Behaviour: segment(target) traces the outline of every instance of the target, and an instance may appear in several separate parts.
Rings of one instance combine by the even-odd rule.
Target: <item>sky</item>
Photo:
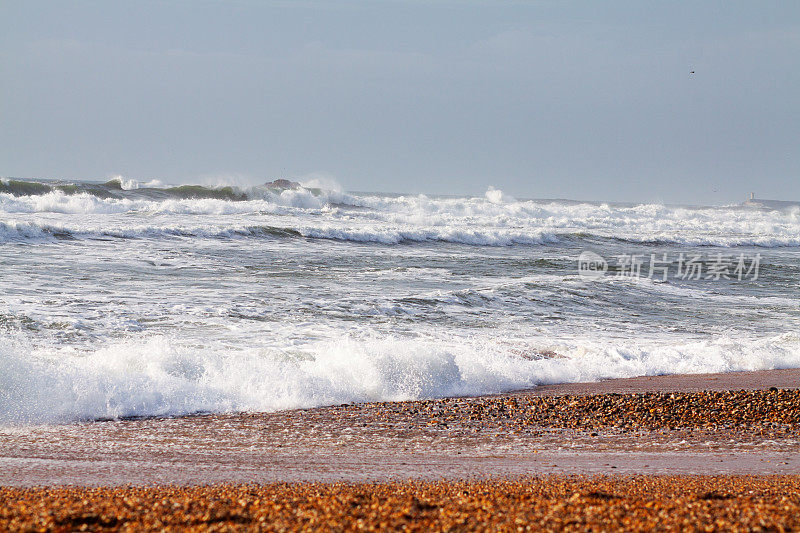
[[[723,204],[742,200],[752,191],[760,198],[800,200],[800,2],[603,1],[401,0],[342,1],[170,0],[64,1],[0,0],[0,175],[28,178],[105,179],[113,176],[178,183],[253,185],[280,177],[332,180],[351,191],[481,195],[490,185],[520,198],[564,198],[609,201]]]

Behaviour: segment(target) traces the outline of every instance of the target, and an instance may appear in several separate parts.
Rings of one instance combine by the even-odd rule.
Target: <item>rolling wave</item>
[[[782,237],[672,236],[659,238],[648,236],[622,238],[610,236],[602,232],[595,233],[550,232],[539,229],[524,231],[491,228],[477,229],[445,227],[419,228],[375,227],[371,228],[299,225],[294,227],[256,224],[208,225],[151,225],[141,224],[115,225],[110,227],[86,229],[57,224],[48,224],[24,221],[0,222],[0,243],[49,242],[87,240],[128,239],[160,239],[179,238],[202,239],[262,238],[329,240],[358,243],[390,245],[424,243],[442,243],[499,247],[520,245],[529,246],[544,246],[564,243],[583,244],[588,247],[610,242],[624,242],[649,245],[676,244],[689,246],[748,247],[780,248],[800,246],[800,237]]]
[[[738,206],[697,208],[652,204],[630,205],[560,201],[516,200],[492,188],[482,197],[441,198],[418,195],[387,195],[344,193],[292,184],[266,185],[244,189],[228,186],[216,188],[194,185],[172,187],[142,186],[117,179],[103,184],[89,183],[62,184],[13,180],[0,181],[0,242],[44,239],[122,238],[272,236],[271,226],[284,236],[385,244],[439,242],[486,246],[544,245],[568,242],[591,243],[595,240],[646,245],[800,247],[800,207],[775,210],[742,208]]]
[[[609,236],[600,232],[596,234],[561,232],[549,232],[542,230],[519,231],[498,229],[436,228],[368,228],[324,226],[317,227],[300,225],[295,227],[238,224],[225,226],[205,225],[165,225],[161,226],[137,224],[117,225],[106,228],[85,229],[56,224],[47,224],[23,221],[0,222],[0,243],[51,242],[85,240],[130,239],[160,239],[179,238],[202,239],[263,238],[330,240],[357,243],[390,245],[424,243],[442,243],[499,247],[520,245],[529,246],[546,246],[569,242],[588,246],[596,246],[605,242],[628,242],[634,244],[677,244],[689,246],[748,247],[778,248],[800,246],[800,238],[707,236],[685,237],[674,236],[661,238],[632,236],[624,239]]]
[[[198,185],[185,185],[170,187],[147,187],[143,188],[135,187],[128,183],[126,188],[121,179],[116,179],[103,183],[62,183],[58,182],[50,183],[9,179],[4,181],[0,179],[0,193],[5,193],[16,197],[45,195],[54,192],[60,192],[67,195],[88,194],[104,199],[111,198],[121,198],[133,196],[155,199],[173,198],[194,199],[214,198],[235,201],[242,201],[248,198],[246,193],[231,186],[215,187],[209,187]]]
[[[542,233],[538,234],[499,232],[484,232],[446,229],[442,230],[405,230],[393,229],[373,231],[350,229],[311,227],[285,227],[262,225],[220,227],[194,226],[151,226],[143,225],[93,230],[82,230],[62,226],[24,222],[0,222],[0,242],[51,241],[72,240],[129,239],[193,238],[227,239],[232,238],[300,238],[386,244],[442,242],[480,246],[505,246],[515,244],[539,245],[559,242],[557,235]]]

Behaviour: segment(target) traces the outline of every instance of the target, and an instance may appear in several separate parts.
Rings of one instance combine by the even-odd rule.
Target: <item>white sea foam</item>
[[[509,196],[505,194],[500,190],[490,186],[487,190],[485,194],[486,199],[490,202],[494,204],[499,204],[511,202],[515,201],[514,198]]]
[[[187,346],[163,336],[110,344],[93,352],[81,353],[69,348],[33,349],[29,355],[25,346],[6,342],[0,353],[0,423],[60,422],[110,417],[182,414],[196,412],[265,411],[351,402],[398,400],[493,393],[549,383],[586,381],[677,372],[689,373],[800,367],[800,340],[795,333],[774,337],[748,341],[724,337],[696,342],[640,341],[635,342],[574,339],[523,342],[463,339],[457,343],[434,339],[360,338],[345,336],[313,344],[301,355],[255,349],[234,351]],[[537,358],[537,348],[558,353],[560,358]]]
[[[659,206],[611,207],[603,205],[540,204],[529,202],[494,203],[484,199],[437,200],[421,197],[398,199],[365,197],[340,204],[331,202],[332,195],[322,198],[305,191],[286,190],[280,193],[262,192],[263,198],[239,202],[217,199],[170,199],[158,201],[132,198],[102,199],[89,194],[68,195],[58,191],[36,196],[20,197],[0,193],[0,242],[46,236],[53,227],[76,236],[118,235],[173,236],[176,232],[201,237],[248,233],[243,227],[274,226],[312,238],[395,244],[403,242],[449,242],[483,246],[532,245],[552,244],[575,238],[602,238],[638,243],[659,243],[684,245],[786,247],[800,246],[800,220],[795,213],[714,209],[696,210]],[[360,202],[369,208],[355,210],[351,207]],[[139,218],[148,220],[146,229]]]
[[[151,188],[160,188],[166,186],[161,180],[151,180],[141,184],[138,180],[120,175],[116,175],[111,177],[109,181],[111,182],[115,181],[119,183],[120,188],[127,191],[140,189],[140,187]]]
[[[58,190],[39,195],[15,197],[9,194],[0,194],[0,223],[4,223],[0,239],[21,239],[32,232],[15,232],[9,227],[15,222],[33,228],[45,225],[71,231],[76,222],[86,223],[88,234],[101,234],[119,221],[101,215],[129,215],[133,216],[176,215],[172,219],[164,218],[161,234],[171,235],[170,227],[181,226],[204,227],[208,230],[194,232],[197,236],[214,235],[227,229],[236,233],[243,224],[241,217],[247,217],[247,225],[271,225],[293,230],[307,237],[393,244],[404,242],[438,241],[490,246],[505,245],[536,245],[560,242],[561,237],[595,237],[640,243],[724,246],[800,247],[800,210],[792,209],[770,211],[735,208],[686,208],[657,205],[615,206],[604,204],[520,201],[508,197],[498,190],[490,189],[482,198],[432,198],[424,196],[399,196],[355,195],[332,191],[320,192],[304,189],[279,191],[254,188],[246,191],[250,200],[240,201],[213,198],[199,199],[181,198],[151,199],[140,197],[102,198],[86,193],[70,195]],[[158,235],[158,227],[153,227],[147,234]],[[73,215],[86,215],[77,220]]]
[[[482,231],[478,230],[450,228],[402,228],[390,227],[364,230],[360,229],[327,227],[318,228],[312,227],[304,227],[297,230],[305,237],[361,242],[372,242],[386,244],[395,244],[403,242],[446,242],[472,245],[501,246],[516,244],[535,245],[558,242],[558,236],[539,231],[519,232],[504,230],[496,230]]]

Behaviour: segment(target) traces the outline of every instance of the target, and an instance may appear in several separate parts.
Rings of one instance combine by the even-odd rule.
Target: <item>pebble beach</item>
[[[0,532],[465,531],[800,531],[800,69],[800,2],[754,2],[330,1],[181,0],[135,1],[0,0]]]
[[[213,415],[97,421],[60,428],[57,437],[48,429],[0,432],[0,529],[19,531],[200,530],[456,530],[731,530],[787,531],[797,529],[800,506],[800,390],[785,386],[797,377],[796,370],[700,376],[668,376],[545,388],[493,396],[356,404],[272,413]],[[751,388],[729,390],[737,381]],[[710,390],[695,390],[702,382],[709,384]]]
[[[645,476],[625,477],[552,476],[511,480],[415,482],[379,484],[323,484],[223,485],[192,487],[73,488],[0,489],[0,528],[10,531],[133,531],[137,530],[186,531],[302,531],[306,530],[361,531],[396,530],[419,531],[605,531],[614,530],[637,531],[666,530],[701,531],[790,531],[800,528],[800,476],[748,476],[726,477]]]

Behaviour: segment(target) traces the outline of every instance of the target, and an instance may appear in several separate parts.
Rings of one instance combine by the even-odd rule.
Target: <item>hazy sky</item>
[[[800,199],[800,2],[488,1],[258,1],[254,0],[72,1],[0,0],[0,176],[103,179],[116,173],[142,180],[207,183],[223,180],[250,184],[284,176],[329,175],[349,190],[482,194],[490,184],[518,197],[560,197],[607,200],[724,203],[743,199],[752,189],[763,198]]]

